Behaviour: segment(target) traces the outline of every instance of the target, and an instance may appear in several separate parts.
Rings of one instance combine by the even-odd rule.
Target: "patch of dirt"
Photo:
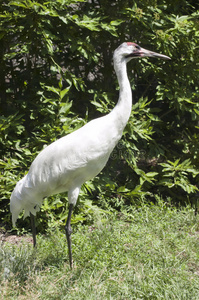
[[[18,245],[25,242],[25,243],[29,243],[33,244],[33,240],[31,236],[26,235],[20,236],[15,235],[11,235],[7,233],[4,233],[0,232],[0,243],[4,243],[6,242],[12,244]]]

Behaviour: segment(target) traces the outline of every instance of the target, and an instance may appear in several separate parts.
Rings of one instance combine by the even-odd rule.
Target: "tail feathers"
[[[30,215],[31,212],[34,216],[40,209],[40,205],[41,205],[40,201],[36,201],[38,200],[36,196],[31,188],[25,186],[26,179],[26,175],[24,178],[19,181],[15,187],[15,188],[12,193],[10,201],[10,210],[12,214],[12,218],[13,228],[14,226],[15,228],[17,219],[20,213],[24,210],[24,218],[25,218]]]
[[[22,210],[23,208],[21,207],[20,200],[15,194],[15,190],[14,190],[11,196],[10,203],[10,210],[12,214],[12,219],[13,227],[17,226],[16,225],[16,223],[18,216]]]
[[[40,206],[39,204],[31,203],[32,202],[25,204],[27,205],[23,205],[23,201],[21,201],[22,199],[17,198],[13,196],[11,197],[10,210],[12,214],[12,223],[14,228],[16,226],[16,222],[20,213],[24,210],[24,212],[23,219],[24,219],[32,213],[35,216],[38,211],[40,210]]]
[[[34,205],[36,204],[32,204],[28,206],[29,207],[24,208],[24,214],[23,219],[25,219],[28,215],[29,217],[30,213],[34,215],[35,217],[36,215],[36,214],[39,210],[40,212],[40,206],[38,204]]]

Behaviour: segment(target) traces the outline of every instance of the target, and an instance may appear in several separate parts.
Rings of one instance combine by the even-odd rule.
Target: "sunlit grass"
[[[133,299],[199,299],[199,229],[198,218],[190,208],[184,209],[180,211],[163,206],[165,205],[153,206],[144,205],[137,209],[133,208],[128,211],[116,216],[108,216],[109,220],[97,221],[91,226],[81,226],[75,227],[72,237],[73,241],[74,270],[69,269],[66,240],[64,232],[57,230],[49,232],[46,236],[38,236],[38,248],[34,251],[31,245],[24,244],[17,246],[6,244],[2,245],[0,254],[1,264],[1,295],[6,299]]]

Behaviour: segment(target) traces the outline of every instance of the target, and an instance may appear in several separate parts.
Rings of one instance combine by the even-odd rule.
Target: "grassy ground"
[[[52,232],[45,236],[38,236],[38,246],[35,252],[32,248],[32,245],[24,242],[19,245],[13,245],[9,243],[2,243],[0,251],[0,292],[2,299],[83,299],[87,300],[94,299],[172,299],[199,300],[199,216],[195,217],[192,209],[188,208],[179,211],[160,205],[148,206],[144,205],[138,209],[133,208],[128,212],[102,221],[98,220],[93,226],[80,226],[75,228],[72,236],[73,240],[73,248],[74,268],[71,272],[68,264],[67,247],[64,233],[59,231]]]

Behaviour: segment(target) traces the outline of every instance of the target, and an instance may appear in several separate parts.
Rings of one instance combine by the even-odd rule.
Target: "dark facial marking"
[[[125,58],[133,57],[137,57],[141,56],[139,50],[141,50],[141,47],[135,43],[129,42],[127,42],[127,45],[132,46],[134,46],[136,50],[137,50],[139,51],[135,51],[130,54],[128,54]]]

